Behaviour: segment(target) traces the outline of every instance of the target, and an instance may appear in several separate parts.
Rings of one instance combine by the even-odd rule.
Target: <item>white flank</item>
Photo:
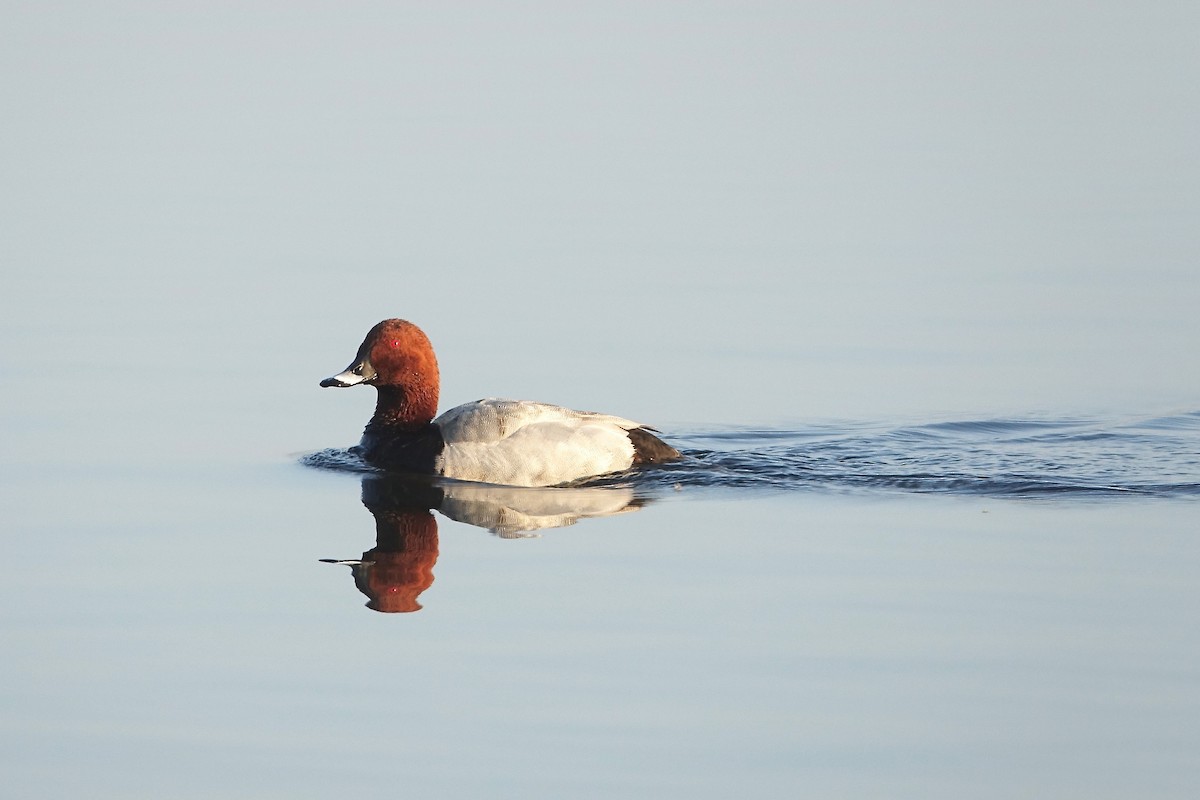
[[[535,402],[488,399],[451,409],[436,419],[446,444],[440,459],[441,474],[456,479],[521,486],[552,486],[591,476],[626,470],[632,465],[634,449],[626,431],[640,426],[631,420]]]

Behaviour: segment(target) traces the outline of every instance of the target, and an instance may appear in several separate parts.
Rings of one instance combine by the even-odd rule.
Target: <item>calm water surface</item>
[[[20,796],[56,796],[85,789],[93,797],[323,796],[393,787],[440,796],[790,796],[805,790],[825,796],[1011,796],[1015,794],[1184,796],[1197,772],[1199,549],[1195,526],[1200,417],[1190,413],[1137,420],[1031,420],[708,431],[678,437],[690,452],[685,465],[565,490],[514,490],[449,482],[432,484],[361,472],[343,450],[257,463],[206,462],[186,468],[29,469],[8,483],[6,505],[13,532],[4,569],[6,658],[4,733],[9,786]]]

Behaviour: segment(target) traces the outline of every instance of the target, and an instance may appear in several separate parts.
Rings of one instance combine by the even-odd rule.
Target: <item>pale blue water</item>
[[[870,489],[1017,498],[1082,498],[1091,496],[1131,494],[1186,498],[1200,495],[1200,412],[1173,415],[1114,419],[1028,417],[1022,418],[942,421],[923,424],[887,425],[881,424],[831,425],[803,430],[749,430],[716,431],[687,438],[698,446],[691,451],[695,462],[679,466],[677,474],[663,476],[686,484],[793,489]]]
[[[1195,4],[962,4],[414,5],[183,7],[69,2],[10,7],[0,28],[0,90],[7,110],[0,159],[0,509],[0,786],[21,798],[314,798],[401,793],[439,797],[1192,798],[1200,781],[1200,575],[1199,166]],[[346,454],[372,410],[371,390],[326,393],[316,382],[344,366],[372,323],[406,316],[430,333],[442,368],[442,408],[493,394],[620,414],[655,426],[690,455],[684,463],[561,491],[516,491],[401,481],[362,471]]]
[[[57,511],[41,510],[11,546],[5,572],[7,665],[4,725],[9,787],[21,796],[56,796],[84,786],[92,796],[322,796],[392,787],[453,796],[549,793],[575,797],[754,794],[780,797],[803,789],[831,795],[954,796],[968,783],[977,797],[1032,793],[1186,796],[1195,772],[1197,541],[1190,524],[1195,503],[1139,497],[1044,503],[981,498],[684,489],[635,512],[513,539],[438,517],[432,576],[416,614],[375,614],[345,568],[321,564],[317,558],[353,558],[377,545],[377,524],[359,503],[360,479],[280,465],[163,477],[115,476],[82,484]]]

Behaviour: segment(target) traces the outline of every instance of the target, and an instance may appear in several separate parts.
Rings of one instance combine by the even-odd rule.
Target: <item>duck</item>
[[[343,371],[320,382],[321,387],[373,386],[377,391],[376,408],[353,452],[370,465],[386,471],[421,474],[466,481],[515,486],[556,486],[683,458],[681,452],[658,437],[655,429],[629,419],[534,401],[487,398],[454,407],[435,418],[439,401],[440,372],[432,344],[422,329],[405,319],[383,319],[369,330],[350,365]]]

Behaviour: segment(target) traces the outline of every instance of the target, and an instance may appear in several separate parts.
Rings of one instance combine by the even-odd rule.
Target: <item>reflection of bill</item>
[[[376,520],[376,545],[359,559],[321,559],[325,562],[350,565],[357,588],[369,598],[367,607],[380,612],[412,612],[423,608],[417,599],[434,581],[433,568],[438,556],[438,528],[433,509],[456,521],[487,529],[506,539],[536,536],[537,530],[568,526],[583,518],[607,516],[639,509],[646,501],[627,488],[541,488],[511,487],[404,476],[374,476],[363,479],[362,501]]]

